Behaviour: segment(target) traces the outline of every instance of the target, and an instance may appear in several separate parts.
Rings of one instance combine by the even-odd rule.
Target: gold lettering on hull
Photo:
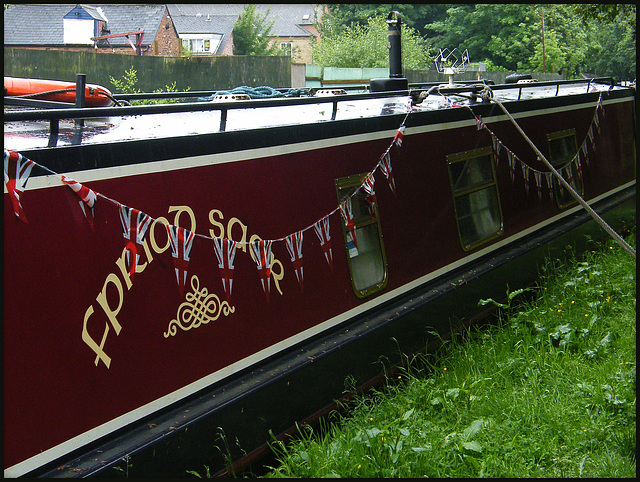
[[[107,275],[101,291],[97,295],[94,303],[87,308],[82,325],[81,339],[95,354],[94,363],[97,367],[101,361],[109,370],[112,359],[106,352],[105,347],[111,328],[117,337],[123,328],[118,318],[128,292],[137,280],[128,270],[126,260],[127,247],[125,247],[116,261],[114,271]],[[193,275],[191,282],[193,292],[186,295],[187,302],[180,304],[175,320],[171,320],[164,337],[175,336],[178,328],[186,331],[218,319],[222,315],[227,316],[235,312],[235,308],[225,301],[221,302],[216,294],[209,294],[207,288],[199,289],[199,279]],[[226,227],[222,222],[226,219],[221,211],[212,208],[209,213],[209,221],[212,227],[209,231],[211,237],[227,237],[240,243],[238,248],[246,253],[249,244],[261,238],[255,234],[249,236],[248,227],[236,217],[229,218]],[[163,225],[171,224],[166,217],[159,217],[150,224],[149,234],[142,244],[146,260],[142,262],[143,256],[135,267],[135,273],[142,273],[154,260],[154,253],[158,255],[166,251],[171,244]],[[188,206],[180,206],[169,206],[168,213],[174,213],[173,225],[180,226],[181,215],[186,214],[191,231],[195,233],[196,225],[195,212]],[[283,295],[280,283],[285,274],[284,265],[271,253],[271,274],[276,290]],[[166,236],[166,242],[161,246],[163,235]],[[101,332],[100,321],[105,325]],[[97,318],[106,314],[106,319]],[[111,294],[116,296],[107,296],[108,289]],[[156,238],[160,232],[160,241]],[[254,260],[254,255],[249,253]],[[158,225],[160,229],[156,232]]]
[[[218,296],[214,293],[209,294],[206,286],[199,290],[199,279],[194,274],[191,278],[191,284],[192,292],[188,292],[185,297],[186,301],[180,304],[175,318],[169,322],[167,332],[164,333],[164,337],[175,336],[178,328],[186,331],[197,328],[204,324],[217,320],[222,315],[227,316],[235,311],[235,308],[226,301],[221,301]]]

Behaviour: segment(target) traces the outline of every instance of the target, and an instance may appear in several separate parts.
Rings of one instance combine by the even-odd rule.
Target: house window
[[[189,39],[187,40],[183,40],[183,44],[188,50],[194,54],[201,54],[210,53],[210,39]]]
[[[493,157],[493,151],[490,147],[486,147],[447,156],[447,163],[454,201],[455,212],[461,245],[464,250],[470,250],[499,236],[503,233],[503,223]]]
[[[352,286],[357,297],[363,298],[383,289],[387,283],[387,266],[375,195],[372,197],[361,187],[368,173],[337,179],[335,182],[339,203],[344,206],[345,201],[350,200],[350,215],[353,221],[353,231],[348,228],[343,217],[341,217],[344,238],[348,259]]]
[[[213,55],[218,48],[222,39],[222,36],[218,34],[186,34],[181,37],[183,48],[194,55]]]
[[[281,42],[280,44],[280,48],[285,54],[290,56],[292,53],[292,43],[290,42]]]
[[[579,195],[583,194],[584,188],[579,174],[577,165],[573,160],[577,153],[577,143],[575,129],[571,129],[547,134],[550,157],[550,161],[553,166]],[[559,180],[554,177],[554,195],[558,205],[561,209],[576,203],[575,199],[567,190],[563,188]]]

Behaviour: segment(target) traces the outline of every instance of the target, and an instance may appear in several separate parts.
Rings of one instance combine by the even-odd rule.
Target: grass
[[[290,443],[273,442],[278,465],[263,477],[636,477],[636,316],[635,259],[611,240],[565,265],[548,261],[541,274],[541,283],[527,300],[516,291],[508,294],[509,303],[499,308],[497,323],[469,329],[442,344],[437,353],[413,357],[397,378],[357,399],[352,409],[338,421],[315,428],[302,426],[301,435]],[[635,228],[626,240],[635,248]],[[478,300],[486,305],[494,300]]]

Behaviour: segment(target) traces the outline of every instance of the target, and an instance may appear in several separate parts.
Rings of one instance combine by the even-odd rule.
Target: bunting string
[[[492,144],[497,166],[499,162],[501,149],[505,148],[511,181],[515,183],[515,174],[519,163],[523,176],[526,192],[529,193],[529,182],[532,173],[539,199],[541,200],[543,191],[542,180],[544,178],[548,195],[553,200],[553,174],[548,171],[540,171],[531,167],[520,159],[516,154],[503,144],[495,133],[482,121],[481,116],[475,114],[469,105],[464,105],[463,107],[469,110],[474,117],[478,131],[484,129],[490,133]],[[594,130],[594,125],[599,135],[601,135],[599,116],[600,111],[604,118],[604,109],[602,99],[602,93],[600,93],[590,125],[587,131],[587,135],[572,159],[556,169],[570,184],[573,180],[571,165],[575,166],[581,181],[582,179],[581,157],[588,167],[589,160],[587,140],[593,153],[596,149]],[[562,184],[558,182],[561,194],[563,190]]]
[[[304,279],[302,245],[305,231],[314,230],[327,263],[333,270],[333,262],[329,218],[339,211],[356,247],[357,243],[352,207],[352,199],[360,189],[364,191],[371,215],[374,216],[375,190],[375,173],[379,168],[386,179],[392,193],[396,196],[396,186],[391,165],[391,151],[393,147],[400,149],[404,142],[405,124],[413,109],[409,105],[407,111],[392,140],[372,170],[364,176],[361,185],[356,189],[332,211],[305,228],[277,239],[255,241],[249,244],[251,255],[257,265],[263,289],[268,302],[270,287],[272,244],[284,240],[299,284],[302,290]],[[58,177],[80,198],[79,205],[93,230],[96,206],[101,199],[118,207],[125,241],[126,260],[130,274],[134,275],[143,249],[144,237],[151,223],[159,221],[147,214],[116,201],[44,166],[25,158],[20,153],[4,149],[4,168],[5,182],[16,217],[22,221],[27,222],[21,202],[21,198],[33,167],[38,167],[50,174]],[[237,247],[244,243],[225,238],[214,238],[163,222],[169,235],[176,277],[181,296],[185,288],[190,254],[195,236],[212,241],[224,291],[229,301],[232,293],[234,265]],[[469,106],[458,104],[441,94],[447,108],[466,107],[473,114],[478,130],[486,129],[490,134],[497,165],[503,146],[507,156],[511,180],[515,179],[516,162],[520,163],[527,193],[529,189],[530,178],[534,179],[539,200],[543,194],[542,177],[546,180],[548,194],[553,197],[551,172],[543,172],[532,168],[522,161],[500,141],[479,116],[475,115]],[[573,159],[560,168],[571,175],[570,164],[575,163],[578,175],[582,179],[582,160],[589,164],[587,140],[595,152],[594,125],[600,135],[599,109],[604,112],[601,93],[588,133]]]

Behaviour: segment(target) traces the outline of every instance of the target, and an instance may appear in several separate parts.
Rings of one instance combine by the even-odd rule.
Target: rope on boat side
[[[588,204],[556,170],[525,133],[513,117],[507,110],[501,102],[493,97],[493,93],[488,86],[483,86],[482,91],[476,94],[484,100],[495,102],[507,116],[537,155],[551,172],[576,200],[607,233],[624,249],[636,259],[636,250],[631,246],[606,223]]]
[[[40,97],[47,95],[49,95],[61,93],[74,91],[77,89],[74,87],[69,87],[71,88],[66,88],[48,91],[38,92],[30,94],[24,94],[12,97],[19,98],[24,98],[26,99]],[[127,105],[131,105],[126,101],[122,101],[122,103],[109,94],[98,90],[98,93],[107,97],[118,106]]]

